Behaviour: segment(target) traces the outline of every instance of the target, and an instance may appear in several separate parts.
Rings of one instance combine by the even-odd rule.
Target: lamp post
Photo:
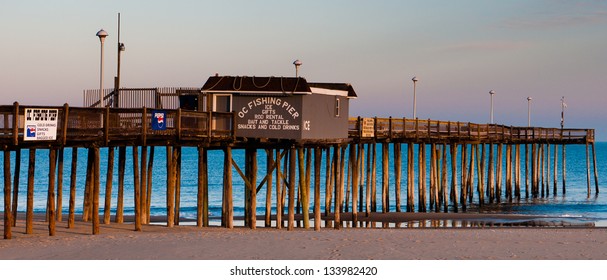
[[[531,124],[530,120],[531,112],[530,114],[531,110],[531,102],[532,98],[531,97],[527,97],[528,105],[528,127],[531,127],[530,123]]]
[[[103,70],[104,66],[103,62],[104,62],[103,56],[104,52],[103,51],[103,47],[105,39],[108,35],[108,34],[105,30],[101,29],[96,34],[97,37],[99,37],[101,45],[100,50],[101,50],[100,67],[100,82],[99,103],[99,107],[103,107]]]
[[[302,64],[302,62],[298,59],[293,62],[293,63],[295,66],[295,71],[296,69],[295,76],[298,77],[299,77],[298,72],[299,68]]]
[[[415,119],[417,118],[416,111],[416,84],[418,81],[418,79],[415,75],[412,79],[413,83],[413,119]]]
[[[490,90],[489,93],[491,97],[490,114],[490,123],[493,124],[494,122],[494,117],[493,96],[496,92],[494,90]]]
[[[564,112],[567,105],[565,102],[565,100],[564,95],[561,99],[561,130],[563,130],[564,126]]]

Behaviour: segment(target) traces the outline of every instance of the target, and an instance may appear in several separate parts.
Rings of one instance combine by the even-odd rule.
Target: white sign
[[[24,134],[24,141],[33,141],[56,140],[58,109],[34,108],[26,108],[25,111]]]
[[[369,137],[374,137],[374,130],[375,123],[373,118],[362,118],[361,122],[362,122],[361,128],[362,128],[361,134],[363,134],[361,136],[366,138]]]

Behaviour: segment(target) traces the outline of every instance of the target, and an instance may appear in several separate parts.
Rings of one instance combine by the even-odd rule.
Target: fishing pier
[[[106,91],[100,107],[99,91],[85,92],[85,107],[8,105],[0,105],[0,145],[4,154],[4,238],[10,240],[17,213],[22,150],[29,149],[26,218],[26,232],[33,233],[34,176],[48,175],[47,221],[50,235],[55,235],[55,222],[63,218],[63,164],[71,164],[67,220],[68,227],[72,227],[76,218],[75,196],[84,197],[81,220],[91,222],[93,234],[98,234],[100,223],[124,223],[124,196],[132,196],[134,203],[134,230],[139,231],[150,222],[150,198],[154,193],[150,174],[153,170],[155,147],[166,149],[166,227],[179,225],[181,173],[181,161],[182,147],[196,147],[198,152],[197,227],[209,226],[208,171],[223,173],[221,226],[234,228],[233,176],[241,176],[245,184],[245,227],[257,227],[258,202],[265,201],[264,226],[294,229],[296,213],[301,215],[302,227],[320,230],[322,221],[329,227],[343,227],[343,214],[347,213],[353,227],[360,226],[359,218],[378,212],[466,212],[473,203],[479,206],[566,192],[566,146],[571,145],[586,145],[588,194],[599,191],[593,129],[566,129],[511,126],[400,118],[377,118],[349,117],[348,102],[357,96],[350,84],[309,83],[302,78],[244,77],[214,76],[201,88],[157,89],[123,89]],[[49,150],[49,170],[35,170],[37,149]],[[222,166],[210,165],[206,154],[211,150],[221,150],[225,154]],[[86,174],[77,174],[78,148],[87,148]],[[257,160],[259,151],[266,152],[266,174],[259,174]],[[244,166],[239,166],[232,156],[233,149],[245,150]],[[76,193],[76,176],[86,176],[84,193]],[[108,148],[107,166],[101,166],[100,148]],[[112,186],[116,152],[117,150],[118,186]],[[100,168],[107,168],[106,186],[100,184]],[[72,148],[71,163],[64,163],[63,152]],[[133,186],[124,186],[127,174],[133,177]],[[266,188],[266,198],[256,197],[261,188]],[[117,193],[116,209],[112,209],[112,193]],[[133,170],[125,170],[127,159],[132,161]],[[105,197],[100,197],[100,187],[105,187]]]

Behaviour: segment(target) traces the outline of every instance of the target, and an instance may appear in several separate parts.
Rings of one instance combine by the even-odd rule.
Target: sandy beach
[[[144,225],[142,232],[134,232],[132,224],[117,224],[101,225],[101,234],[91,236],[91,223],[77,221],[75,228],[67,229],[65,222],[58,222],[56,236],[48,236],[47,225],[43,220],[38,220],[34,227],[34,234],[25,235],[25,221],[19,220],[12,232],[12,240],[0,240],[0,259],[25,260],[101,260],[112,259],[135,260],[364,260],[578,260],[607,259],[607,228],[589,227],[489,227],[405,228],[343,228],[339,230],[323,228],[319,231],[297,228],[292,231],[264,228],[251,229],[239,227],[228,229],[218,227],[200,228],[188,224],[170,228],[160,225]]]

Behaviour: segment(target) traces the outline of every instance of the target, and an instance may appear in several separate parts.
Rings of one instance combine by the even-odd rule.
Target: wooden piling
[[[153,180],[153,169],[155,153],[155,148],[154,146],[150,146],[150,148],[148,160],[147,175],[147,182],[145,207],[143,210],[145,213],[145,220],[143,221],[146,225],[150,223],[151,215],[151,203]]]
[[[174,199],[175,201],[174,206],[175,208],[174,213],[175,211],[174,220],[175,218],[174,224],[179,225],[180,220],[180,216],[181,188],[181,158],[182,160],[181,147],[176,145],[173,152],[173,163],[172,163],[174,170],[175,174],[174,178],[175,182],[174,186],[175,188],[175,195]]]
[[[384,213],[389,212],[389,158],[388,160],[389,152],[389,143],[385,142],[382,145],[382,212]]]
[[[56,149],[52,148],[49,151],[49,177],[48,190],[48,198],[47,196],[48,206],[47,210],[48,212],[48,222],[49,236],[54,236],[56,232],[56,225],[55,192],[55,184],[56,160]],[[10,201],[8,201],[9,207],[10,205]],[[6,167],[6,161],[5,163],[5,169]],[[9,184],[10,182],[10,176],[9,178]],[[9,190],[9,196],[10,194],[10,188]],[[10,162],[9,167],[10,169]],[[10,222],[10,215],[9,220]]]
[[[106,178],[105,198],[104,205],[104,224],[109,224],[111,217],[111,204],[113,176],[114,162],[114,156],[115,152],[113,147],[108,147],[107,171]]]
[[[276,228],[281,230],[282,226],[283,209],[282,196],[282,188],[283,176],[281,172],[281,164],[282,158],[280,149],[276,149]]]
[[[591,188],[590,169],[590,160],[589,149],[589,145],[587,142],[585,146],[586,154],[586,164],[587,190],[587,195],[590,196],[591,192]]]
[[[148,220],[147,213],[147,202],[148,184],[147,186],[148,180],[147,166],[148,152],[148,146],[143,146],[141,147],[140,182],[140,218],[142,224],[147,224],[146,221]]]
[[[592,147],[593,163],[594,178],[595,184],[595,195],[598,195],[599,193],[598,173],[597,168],[596,153],[595,144],[593,141],[591,144]]]
[[[485,190],[484,186],[485,178],[485,145],[483,144],[478,144],[476,150],[477,150],[476,154],[479,155],[479,145],[480,147],[480,157],[477,161],[477,167],[479,171],[479,174],[477,191],[479,195],[479,206],[483,206],[485,202]]]
[[[28,174],[27,192],[26,213],[26,234],[33,234],[33,219],[34,191],[35,173],[36,153],[36,149],[29,149]],[[74,194],[74,199],[72,199],[72,195],[70,192],[70,216],[71,226],[74,222],[75,192],[75,180],[72,180],[74,186],[73,190]],[[72,159],[72,167],[73,165],[75,159]],[[69,221],[68,223],[68,228],[71,228]],[[72,171],[72,175],[75,171]]]
[[[222,220],[222,225],[227,228],[233,228],[233,209],[232,186],[232,165],[231,161],[232,157],[232,149],[229,145],[224,148],[224,158],[223,195]]]
[[[521,198],[521,180],[520,182],[521,176],[521,165],[520,163],[521,159],[520,155],[521,149],[520,150],[521,145],[516,143],[515,148],[515,182],[514,186],[515,186],[514,194],[517,199],[517,200]]]
[[[358,218],[358,209],[357,205],[358,201],[359,181],[360,183],[359,176],[359,167],[362,161],[360,147],[362,146],[359,144],[351,144],[350,148],[354,150],[353,172],[352,187],[352,226],[357,228]]]
[[[289,151],[288,176],[288,221],[287,230],[292,231],[294,228],[295,194],[296,184],[295,186],[296,176],[296,150],[293,146]],[[336,209],[340,208],[336,202]],[[336,214],[336,219],[338,219],[338,214]]]
[[[457,149],[457,144],[451,144],[450,146],[451,168],[451,174],[452,172],[451,181],[451,199],[453,203],[453,210],[456,214],[458,211],[458,202],[457,197],[458,199],[457,184],[457,153],[458,147]]]
[[[11,200],[11,181],[10,158],[10,151],[5,148],[4,153],[4,198],[4,239],[12,239],[12,223]]]
[[[21,164],[21,149],[16,149],[15,152],[15,163],[13,183],[13,187],[12,202],[11,206],[12,210],[12,226],[14,227],[16,226],[17,216],[18,203],[19,189],[20,174]]]
[[[565,194],[566,192],[566,145],[563,144],[561,149],[562,151],[562,157],[561,155],[562,161],[562,194]]]
[[[266,149],[266,168],[267,172],[266,177],[266,202],[265,206],[264,227],[271,227],[271,220],[272,198],[273,176],[272,177],[273,172],[273,168],[275,168],[274,157],[274,153],[272,149]],[[279,180],[279,178],[276,179]]]
[[[63,197],[63,180],[64,158],[64,148],[62,147],[58,149],[57,177],[56,196],[56,221],[62,221]],[[20,149],[17,154],[20,159]],[[15,175],[15,180],[18,180],[18,175]],[[19,166],[19,164],[16,165]]]
[[[408,143],[407,146],[407,212],[414,212],[415,207],[414,196],[415,198],[414,189],[414,150],[413,143]]]
[[[394,143],[393,146],[394,152],[393,150],[394,156],[394,171],[395,183],[394,181],[395,189],[395,212],[401,212],[401,200],[400,196],[401,188],[402,163],[401,143]]]
[[[93,150],[94,159],[93,160],[94,164],[93,181],[93,190],[92,219],[92,234],[94,235],[99,234],[100,230],[99,226],[100,226],[99,208],[100,206],[99,202],[100,192],[100,156],[99,147],[94,147]]]
[[[94,161],[93,163],[94,156],[92,148],[87,148],[87,160],[85,186],[83,200],[83,206],[82,221],[85,222],[89,221],[91,217],[91,209],[90,209],[92,201],[91,197],[92,189],[92,184],[94,183],[93,179],[94,167]]]
[[[501,202],[502,188],[502,180],[503,155],[503,145],[504,144],[500,143],[497,146],[497,154],[496,171],[495,198],[497,203]]]
[[[322,149],[316,146],[314,149],[314,231],[320,231],[321,223],[320,200],[320,173],[321,167]]]
[[[119,224],[123,223],[124,203],[124,181],[125,177],[126,155],[126,146],[122,146],[118,148],[118,154],[119,164],[118,169],[119,173],[118,184],[117,205],[116,209],[115,222]]]
[[[141,212],[141,191],[139,165],[139,158],[138,146],[134,145],[132,148],[133,176],[134,185],[133,187],[134,191],[133,195],[134,205],[134,231],[142,231]]]
[[[494,181],[495,183],[494,176],[494,152],[493,145],[491,142],[489,145],[488,143],[489,151],[488,167],[487,188],[487,197],[489,198],[489,202],[492,203],[494,202],[495,196]]]
[[[426,172],[426,161],[425,144],[421,142],[418,146],[418,212],[426,212]]]

